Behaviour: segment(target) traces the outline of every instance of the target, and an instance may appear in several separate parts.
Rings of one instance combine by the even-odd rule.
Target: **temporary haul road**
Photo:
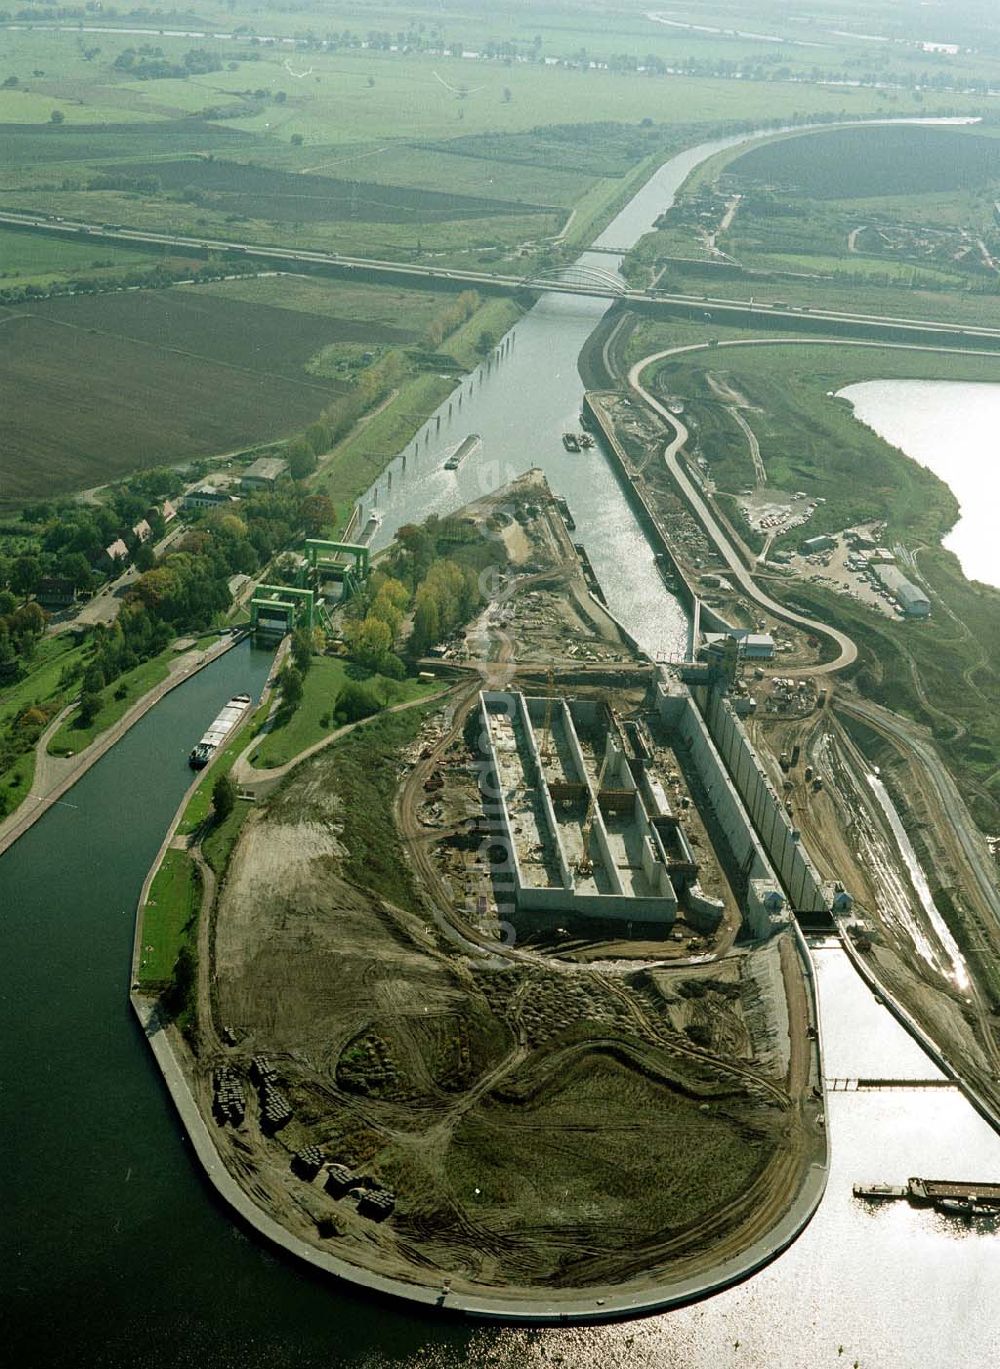
[[[672,357],[706,350],[717,351],[724,347],[831,345],[863,347],[884,347],[885,343],[818,336],[814,338],[778,338],[733,340],[728,342],[690,344],[660,351],[642,358],[629,370],[628,383],[634,393],[673,430],[675,435],[663,451],[663,458],[672,478],[726,563],[733,577],[749,597],[778,618],[833,641],[838,648],[838,655],[834,660],[808,670],[811,675],[833,673],[844,669],[857,659],[857,648],[851,638],[830,625],[804,616],[770,598],[757,584],[705,499],[680,462],[679,455],[689,435],[686,426],[660,402],[642,383],[642,375],[650,366]],[[924,351],[971,352],[977,355],[992,355],[979,349],[954,348],[928,344],[894,343],[899,349]]]
[[[814,306],[791,307],[737,299],[627,288],[613,272],[577,264],[541,276],[516,277],[491,273],[224,240],[188,236],[49,217],[38,211],[13,212],[0,210],[0,226],[68,238],[86,237],[122,245],[142,244],[205,253],[233,253],[287,266],[319,267],[343,275],[381,275],[399,282],[416,284],[430,280],[503,292],[528,291],[617,300],[632,306],[673,308],[718,323],[759,323],[773,319],[805,326],[817,322],[869,332],[877,329],[887,339],[894,335],[934,335],[1000,344],[1000,328],[958,325],[930,320],[849,312]]]

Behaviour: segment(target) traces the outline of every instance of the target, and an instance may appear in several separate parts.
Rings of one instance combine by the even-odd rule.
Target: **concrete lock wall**
[[[541,760],[529,715],[545,705],[515,692],[497,691],[480,694],[480,716],[490,751],[490,759],[480,764],[480,788],[487,812],[496,819],[507,856],[505,876],[513,886],[514,901],[519,909],[577,914],[615,921],[655,921],[671,926],[676,914],[676,897],[664,867],[658,887],[663,891],[654,896],[634,897],[626,894],[614,859],[600,806],[595,804],[590,838],[598,848],[612,891],[606,894],[577,892],[575,876],[567,861],[550,795],[543,776]],[[561,885],[536,885],[526,882],[513,833],[513,827],[496,757],[496,736],[490,723],[493,716],[503,715],[522,728],[525,765],[542,799],[544,822],[558,857]],[[563,720],[581,779],[593,793],[569,710],[564,709]],[[636,789],[629,773],[629,788]],[[651,860],[656,848],[650,849]]]
[[[699,688],[698,692],[709,730],[781,880],[793,908],[801,912],[829,911],[829,902],[818,873],[801,844],[781,801],[756,758],[749,738],[727,699],[717,692]]]
[[[579,894],[551,887],[523,886],[517,891],[517,906],[519,910],[581,915],[621,923],[633,921],[659,923],[669,926],[674,923],[677,908],[669,899],[633,897],[608,894]]]
[[[692,761],[702,777],[709,802],[722,826],[736,861],[743,868],[749,863],[748,878],[777,879],[766,853],[751,824],[734,785],[704,721],[690,696],[686,693],[682,695],[661,695],[660,710],[667,724],[676,730],[690,751]]]

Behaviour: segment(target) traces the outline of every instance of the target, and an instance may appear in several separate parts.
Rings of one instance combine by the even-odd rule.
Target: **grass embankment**
[[[295,710],[287,714],[280,709],[270,729],[262,734],[259,745],[250,755],[251,764],[262,770],[283,765],[328,735],[340,690],[350,678],[363,679],[388,706],[418,698],[434,690],[438,685],[413,679],[394,681],[379,675],[367,676],[344,659],[321,657],[314,658],[303,682],[303,696]]]
[[[170,847],[154,877],[142,915],[142,949],[138,979],[143,988],[158,988],[172,981],[179,954],[185,947],[194,955],[202,886],[197,864],[187,852]],[[204,858],[217,876],[223,875],[233,845],[252,805],[240,799],[223,823],[212,823],[212,790],[217,779],[228,772],[251,732],[262,723],[268,710],[262,705],[233,736],[211,766],[205,769],[185,808],[174,834],[186,837],[201,832]]]
[[[323,459],[319,472],[312,482],[338,506],[353,503],[372,485],[455,388],[455,380],[437,372],[413,371],[385,405],[361,419],[347,436]],[[479,344],[482,333],[488,333],[497,341],[515,324],[523,311],[513,300],[492,299],[482,303],[469,320],[441,345],[441,352],[453,358],[462,370],[472,370],[483,359]]]
[[[70,682],[83,659],[83,648],[77,644],[70,633],[39,640],[26,677],[3,691],[0,701],[0,820],[17,809],[31,789],[35,770],[35,750],[39,736],[77,690],[78,685]]]
[[[345,853],[342,868],[346,878],[402,907],[418,909],[422,906],[403,853],[393,811],[398,785],[399,752],[413,741],[433,704],[394,713],[376,714],[307,764],[324,767],[322,773],[342,799],[339,840]],[[288,818],[300,822],[309,817],[308,779],[315,772],[298,767],[270,800],[268,812],[272,819]]]
[[[47,749],[49,754],[55,756],[72,756],[83,750],[109,728],[119,721],[140,698],[166,679],[170,672],[171,662],[178,657],[171,647],[124,674],[102,693],[102,706],[89,725],[83,725],[78,709],[65,720],[50,740]]]
[[[186,852],[171,848],[167,852],[152,882],[142,916],[141,946],[137,976],[139,984],[145,989],[162,986],[170,982],[182,946],[193,946],[201,895],[201,882],[196,864]]]

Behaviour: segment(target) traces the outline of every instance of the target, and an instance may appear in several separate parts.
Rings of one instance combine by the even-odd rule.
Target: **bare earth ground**
[[[430,1284],[562,1288],[654,1280],[656,1268],[708,1263],[744,1241],[761,1214],[796,1188],[810,1147],[799,1107],[804,1081],[788,1079],[791,1062],[805,1047],[804,1033],[792,1030],[777,979],[750,954],[720,964],[620,976],[473,960],[447,949],[423,913],[391,906],[343,880],[338,824],[345,796],[337,792],[337,748],[302,765],[286,790],[249,823],[226,882],[216,921],[214,983],[219,1022],[235,1030],[240,1045],[224,1051],[225,1061],[242,1069],[261,1051],[272,1057],[295,1116],[274,1139],[264,1136],[252,1108],[242,1128],[218,1132],[227,1164],[293,1231],[321,1245],[317,1222],[335,1222],[329,1248],[363,1265]],[[392,1219],[379,1225],[358,1215],[352,1198],[334,1199],[289,1172],[290,1153],[306,1144],[394,1189],[398,1202]],[[684,1028],[703,1023],[712,1044],[695,1049]],[[208,1071],[219,1055],[209,1051],[197,1064],[205,1099]]]
[[[671,1279],[706,1273],[766,1234],[787,1209],[825,1149],[817,1099],[809,1092],[806,992],[788,933],[761,950],[734,949],[730,913],[714,959],[678,964],[684,949],[668,942],[630,947],[630,958],[616,958],[613,941],[592,944],[600,963],[547,956],[521,944],[508,950],[464,921],[462,891],[441,861],[440,844],[478,804],[463,733],[479,681],[475,675],[450,698],[392,718],[399,742],[389,754],[367,751],[364,727],[300,764],[246,822],[216,904],[192,1083],[206,1117],[212,1114],[212,1070],[225,1062],[243,1081],[249,1106],[240,1126],[211,1124],[225,1163],[249,1194],[294,1234],[357,1265],[425,1286],[571,1298],[580,1289],[650,1290]],[[519,661],[554,659],[564,672],[622,671],[617,690],[636,688],[634,656],[614,623],[587,592],[570,537],[537,475],[521,481],[505,536],[509,570],[479,622],[456,646],[491,684],[510,683]],[[399,873],[380,882],[353,858],[346,831],[360,832],[350,771],[352,748],[396,803],[391,825],[377,828],[381,868]],[[292,1171],[292,1156],[306,1145],[395,1196],[395,1211],[383,1222],[360,1215],[357,1193],[331,1197],[321,1172],[311,1182]],[[270,1060],[293,1117],[274,1135],[263,1128],[250,1063],[262,1054]],[[446,777],[445,796],[425,792],[425,779],[436,770]],[[728,875],[710,874],[729,899]]]

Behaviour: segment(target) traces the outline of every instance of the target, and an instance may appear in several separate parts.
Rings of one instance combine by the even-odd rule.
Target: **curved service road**
[[[687,428],[643,385],[641,377],[650,366],[669,358],[701,351],[717,352],[724,348],[756,346],[840,346],[884,348],[888,345],[905,350],[940,352],[965,355],[992,355],[1000,359],[1000,353],[986,353],[979,350],[911,343],[902,344],[820,337],[807,339],[785,338],[742,339],[711,343],[686,344],[647,355],[632,366],[628,375],[629,386],[638,398],[676,432],[662,454],[667,468],[686,501],[723,558],[732,575],[749,597],[775,617],[833,642],[839,650],[835,659],[804,671],[787,671],[789,675],[804,674],[815,675],[836,673],[853,664],[858,654],[856,645],[848,635],[827,624],[798,613],[773,599],[758,586],[703,496],[680,464],[679,455],[689,435]]]

